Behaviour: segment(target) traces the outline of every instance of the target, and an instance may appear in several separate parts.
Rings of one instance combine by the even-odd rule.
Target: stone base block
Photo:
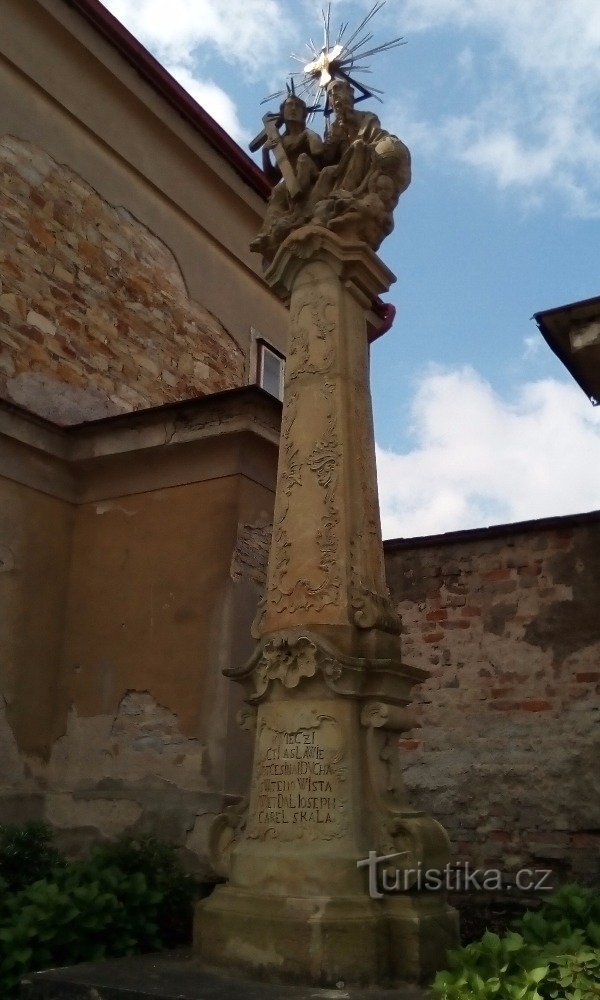
[[[420,901],[396,899],[380,901],[358,896],[297,898],[256,895],[221,885],[208,899],[197,905],[194,948],[201,960],[211,965],[240,969],[248,975],[284,982],[298,982],[329,988],[343,984],[389,987],[408,982],[419,983],[429,980],[443,964],[447,947],[454,947],[458,941],[457,915],[438,897]]]
[[[22,1000],[283,1000],[352,1000],[425,1000],[425,992],[418,987],[408,985],[398,990],[340,988],[333,991],[306,986],[281,986],[242,978],[228,972],[205,968],[189,956],[180,952],[166,952],[159,955],[138,956],[85,964],[74,967],[30,974],[22,981],[21,994]]]
[[[382,901],[389,935],[392,982],[412,982],[425,983],[431,981],[439,969],[445,966],[445,955],[449,949],[457,948],[460,943],[458,911],[447,905],[442,896],[422,893],[418,895],[408,894],[388,896]]]

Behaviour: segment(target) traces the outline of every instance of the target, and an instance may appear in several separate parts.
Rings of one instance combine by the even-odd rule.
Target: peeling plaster
[[[95,506],[96,514],[101,515],[106,513],[119,512],[129,517],[136,516],[134,515],[138,512],[134,510],[129,510],[119,504],[108,501],[107,502],[97,503]]]
[[[189,739],[181,732],[177,716],[161,705],[147,692],[128,691],[122,697],[116,714],[80,717],[74,707],[69,712],[65,734],[55,742],[46,771],[51,787],[74,790],[89,787],[107,778],[126,779],[128,783],[158,784],[165,781],[185,790],[195,791],[207,786],[203,773],[205,761],[205,748],[197,739]]]
[[[272,533],[272,524],[267,515],[263,513],[258,519],[251,523],[239,523],[235,547],[232,556],[230,568],[230,578],[237,583],[247,579],[251,580],[258,586],[263,588],[266,582],[267,566]]]
[[[52,825],[61,829],[70,829],[76,827],[91,827],[97,830],[100,835],[109,838],[113,838],[121,834],[133,825],[142,815],[142,807],[133,801],[108,797],[100,799],[75,799],[69,793],[51,794],[46,796],[46,818]]]
[[[4,545],[0,545],[0,573],[9,572],[15,568],[15,558],[11,549]]]
[[[26,768],[25,761],[20,752],[12,729],[8,721],[5,709],[7,704],[6,698],[0,693],[0,787],[18,787],[21,791],[26,780]]]

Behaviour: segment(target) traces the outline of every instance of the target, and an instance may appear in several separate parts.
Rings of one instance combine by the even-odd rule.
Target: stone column
[[[286,241],[265,277],[282,298],[290,298],[290,333],[273,536],[264,613],[259,629],[260,636],[296,625],[334,628],[385,624],[393,631],[399,631],[399,623],[393,623],[386,590],[375,465],[375,451],[369,382],[369,366],[366,316],[376,295],[390,286],[394,276],[364,243],[347,243],[321,228],[307,227]]]
[[[195,949],[209,963],[235,966],[248,972],[319,985],[345,983],[389,985],[405,980],[420,981],[432,976],[457,938],[456,918],[441,894],[419,892],[417,871],[445,868],[449,844],[441,826],[406,803],[398,766],[397,735],[416,725],[408,709],[411,688],[427,675],[401,663],[400,623],[390,604],[385,579],[377,490],[368,365],[367,319],[375,296],[390,286],[395,277],[364,243],[342,240],[323,228],[308,226],[292,234],[281,247],[265,277],[279,295],[290,302],[290,334],[273,535],[265,600],[255,623],[257,651],[247,665],[227,672],[245,685],[248,708],[242,724],[256,726],[254,765],[249,800],[218,819],[212,834],[213,862],[230,880],[197,908]],[[388,867],[406,872],[407,891],[379,895],[369,891],[368,867],[356,865],[371,853],[394,856]]]

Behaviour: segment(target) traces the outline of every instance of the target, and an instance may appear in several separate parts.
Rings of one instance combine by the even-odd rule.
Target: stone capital
[[[306,263],[325,262],[365,309],[369,309],[377,296],[386,291],[396,280],[395,275],[364,242],[345,240],[323,227],[312,225],[307,225],[295,231],[283,242],[270,266],[265,273],[265,281],[285,303],[290,299],[292,290],[298,281],[302,282],[301,271]]]
[[[307,696],[308,689],[322,697],[332,694],[365,703],[363,724],[401,732],[412,728],[419,723],[410,713],[396,712],[397,707],[404,709],[410,702],[412,688],[427,678],[428,672],[401,662],[399,638],[374,630],[368,637],[369,641],[363,644],[361,632],[355,629],[305,629],[293,628],[264,636],[251,657],[243,666],[225,669],[225,675],[245,686],[247,702],[256,705],[269,698],[279,682],[279,691],[285,690]],[[255,724],[243,716],[242,724],[247,728]]]

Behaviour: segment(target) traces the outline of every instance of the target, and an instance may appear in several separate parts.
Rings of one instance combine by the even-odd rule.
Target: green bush
[[[40,821],[31,821],[21,826],[13,825],[0,826],[0,878],[5,892],[17,892],[40,879],[48,877],[55,867],[64,867],[66,860],[53,844],[53,834],[49,825]]]
[[[582,947],[576,953],[566,954],[557,954],[550,960],[548,973],[543,984],[543,996],[555,1000],[586,1000],[593,997],[600,998],[600,950]]]
[[[108,955],[124,955],[160,946],[156,917],[159,894],[149,889],[142,873],[125,876],[115,868],[93,874],[82,867],[78,870],[64,869],[56,880],[42,879],[13,896],[4,912],[0,934],[0,983],[4,988],[2,996],[11,996],[24,972],[54,965],[63,965],[102,958]]]
[[[39,856],[36,860],[32,837],[22,855],[28,859],[20,881],[16,867],[6,866],[12,881],[5,878],[0,907],[0,995],[4,1000],[17,995],[19,981],[28,971],[154,950],[181,943],[189,937],[193,902],[198,888],[194,880],[183,872],[177,860],[175,848],[150,838],[135,840],[126,839],[94,849],[88,859],[68,864],[52,848],[51,833],[38,829]],[[45,876],[32,882],[33,873],[45,869]],[[11,843],[20,839],[12,835]]]
[[[481,940],[448,954],[448,970],[438,973],[432,988],[433,996],[442,1000],[592,1000],[600,998],[600,897],[591,890],[576,886],[565,886],[546,900],[539,910],[526,912],[515,925],[515,929],[502,936],[486,932]]]
[[[164,946],[173,947],[187,942],[190,938],[194,903],[199,893],[199,883],[182,869],[174,846],[149,837],[139,839],[123,838],[113,843],[96,848],[92,855],[91,863],[101,867],[108,866],[115,867],[124,873],[141,872],[145,876],[148,886],[160,893],[160,903],[157,917],[159,935]]]
[[[583,936],[583,942],[593,947],[600,947],[600,895],[591,889],[576,885],[565,885],[547,898],[540,910],[528,911],[516,922],[515,927],[523,936],[526,942],[537,945],[550,944],[571,938],[574,933],[580,931]]]

